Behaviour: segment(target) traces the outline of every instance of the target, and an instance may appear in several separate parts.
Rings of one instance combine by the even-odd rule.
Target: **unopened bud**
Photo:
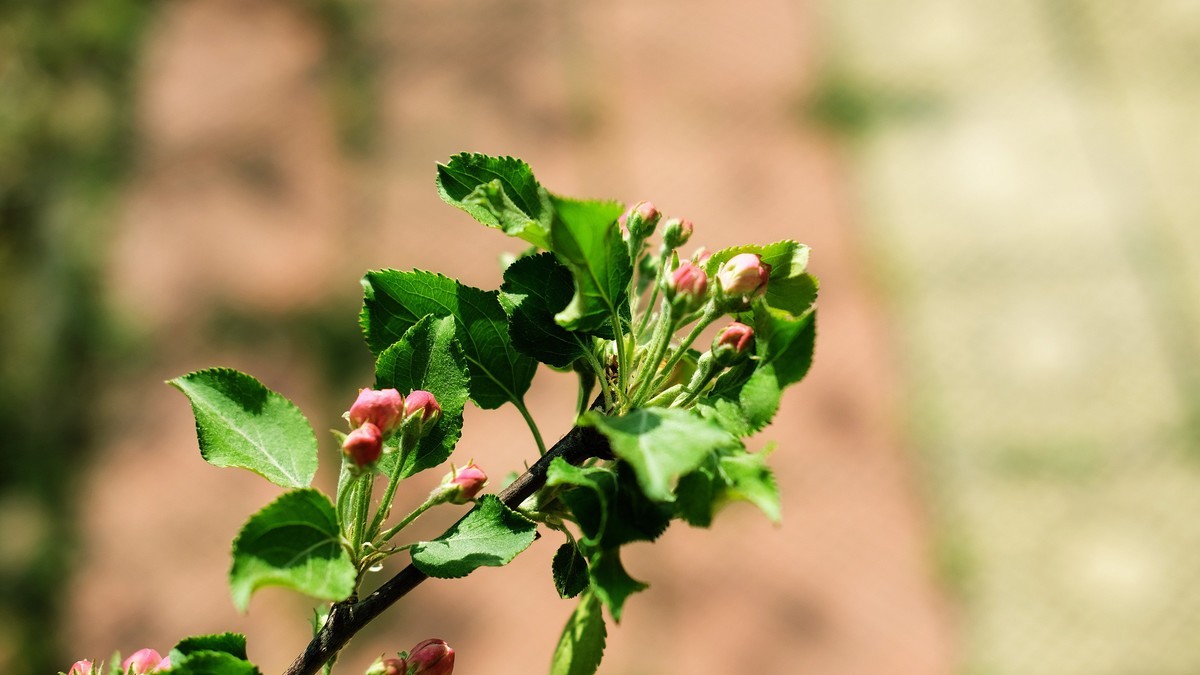
[[[444,477],[442,483],[449,495],[448,502],[456,504],[464,504],[474,499],[487,483],[488,478],[485,472],[472,461],[465,466],[457,469],[452,468],[451,472]]]
[[[377,461],[382,453],[383,441],[383,434],[377,426],[370,422],[366,422],[346,436],[342,446],[343,453],[357,466],[364,467],[372,464]]]
[[[158,652],[152,649],[146,648],[135,652],[122,662],[122,672],[134,675],[141,675],[154,672],[159,669],[164,660]],[[169,667],[169,662],[165,665]]]
[[[665,294],[667,299],[677,309],[686,315],[702,306],[706,298],[707,288],[707,277],[703,269],[688,260],[679,265],[667,278],[665,282]]]
[[[722,265],[716,274],[720,294],[728,299],[729,308],[739,310],[747,308],[751,299],[765,293],[770,273],[770,266],[762,262],[760,255],[749,253],[743,253],[734,256]]]
[[[641,240],[648,238],[654,231],[661,217],[660,213],[652,203],[643,200],[630,209],[622,216],[621,221],[630,235]]]
[[[358,427],[367,422],[374,424],[385,435],[390,434],[399,428],[404,419],[405,407],[405,399],[395,388],[378,390],[362,389],[348,413],[349,421],[353,427]]]
[[[407,662],[411,675],[451,675],[454,667],[454,652],[444,640],[436,639],[427,639],[414,646],[408,655]]]
[[[384,659],[382,656],[369,666],[364,675],[407,675],[407,664],[405,659],[401,658],[390,658]]]
[[[667,248],[673,250],[686,244],[689,240],[693,231],[693,225],[691,221],[672,218],[665,223],[663,234],[663,241]]]
[[[427,391],[415,390],[405,398],[406,423],[414,426],[414,431],[417,437],[422,437],[429,433],[440,419],[441,409],[433,394]]]
[[[89,660],[83,659],[78,661],[72,665],[68,672],[68,675],[94,675],[94,664]]]
[[[754,340],[754,332],[751,327],[739,322],[733,322],[720,331],[714,340],[712,347],[712,352],[718,366],[725,367],[733,365],[747,358],[753,350]]]
[[[706,266],[712,254],[706,247],[702,246],[695,250],[691,258],[692,262],[703,267]]]

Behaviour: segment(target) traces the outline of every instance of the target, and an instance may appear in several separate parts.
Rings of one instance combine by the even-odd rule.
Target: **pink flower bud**
[[[667,299],[683,312],[687,313],[698,309],[703,303],[706,297],[707,289],[707,277],[703,269],[688,260],[679,265],[665,281]]]
[[[678,219],[673,218],[667,221],[664,227],[663,236],[663,242],[670,249],[676,249],[686,244],[691,237],[693,230],[693,225],[691,221]]]
[[[754,341],[754,332],[751,327],[739,322],[733,322],[719,332],[713,343],[712,351],[718,364],[724,367],[737,363],[749,356],[753,349]]]
[[[362,467],[370,465],[377,461],[382,453],[383,434],[377,426],[370,422],[366,422],[346,436],[342,446],[343,453],[357,466]]]
[[[159,653],[153,649],[145,648],[135,652],[122,662],[122,672],[132,672],[133,675],[141,675],[154,672],[164,660]]]
[[[382,665],[381,675],[407,675],[407,664],[404,658],[391,658],[383,660]]]
[[[366,422],[374,424],[385,436],[397,430],[403,421],[405,410],[405,398],[394,388],[375,390],[369,388],[360,390],[358,397],[348,412],[350,422],[353,427],[359,427]]]
[[[705,247],[701,246],[693,253],[692,260],[696,265],[705,266],[713,254]]]
[[[472,461],[462,468],[454,469],[443,478],[443,485],[450,493],[449,503],[464,504],[474,499],[487,483],[488,478],[485,472]]]
[[[68,672],[68,675],[94,675],[94,668],[93,663],[89,660],[84,659],[78,661],[72,665]]]
[[[770,266],[762,262],[759,254],[743,253],[734,256],[723,264],[716,274],[719,296],[727,310],[742,310],[748,307],[751,299],[765,293],[770,273]]]
[[[451,675],[454,667],[454,652],[445,641],[438,639],[427,639],[414,646],[410,652],[407,661],[412,675]]]
[[[417,437],[421,437],[429,433],[440,419],[441,409],[433,394],[422,390],[415,390],[409,394],[405,401],[406,412],[408,420],[412,420]]]

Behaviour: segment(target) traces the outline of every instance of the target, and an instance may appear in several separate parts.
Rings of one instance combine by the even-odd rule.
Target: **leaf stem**
[[[656,378],[652,372],[650,380],[658,380],[657,384],[670,375],[672,370],[701,332],[723,314],[716,309],[714,304],[710,303],[696,325],[660,370]],[[649,391],[654,391],[652,386]]]
[[[445,499],[440,499],[431,494],[427,500],[407,515],[398,523],[394,526],[383,532],[376,540],[380,543],[385,543],[426,511],[436,505],[445,502]]]
[[[522,397],[513,401],[514,405],[519,411],[532,433],[540,455],[545,455],[547,451],[543,438],[535,421],[532,417]]]

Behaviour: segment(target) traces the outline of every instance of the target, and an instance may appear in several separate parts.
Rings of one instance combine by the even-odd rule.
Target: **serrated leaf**
[[[771,270],[766,295],[767,304],[774,308],[783,310],[797,316],[808,310],[817,298],[818,284],[816,278],[806,273],[810,250],[808,246],[788,240],[765,245],[746,245],[722,249],[711,256],[705,266],[706,271],[711,279],[722,264],[734,256],[743,253],[759,254],[763,262],[771,266]]]
[[[678,516],[692,526],[708,528],[711,524],[714,514],[714,501],[718,497],[715,483],[716,463],[713,458],[694,471],[683,476],[676,487],[676,507]]]
[[[569,541],[562,544],[556,552],[552,562],[552,573],[556,589],[562,598],[570,598],[576,596],[588,587],[589,580],[587,562],[576,545]]]
[[[202,651],[225,653],[244,660],[248,658],[246,638],[244,635],[228,632],[227,633],[187,637],[182,640],[171,650],[172,662],[180,662],[183,657]]]
[[[523,353],[551,366],[566,367],[583,355],[591,340],[587,335],[566,330],[555,322],[555,316],[569,304],[573,295],[572,273],[549,252],[518,259],[504,271],[504,283],[501,288],[500,301],[509,316],[509,332],[513,345]]]
[[[498,291],[486,291],[461,284],[442,275],[421,271],[404,272],[394,270],[370,271],[363,279],[364,305],[360,319],[368,345],[377,356],[397,341],[424,316],[455,317],[456,335],[466,359],[471,379],[469,396],[483,409],[494,409],[506,403],[519,401],[529,387],[537,366],[536,361],[520,352],[512,345],[508,332],[508,319],[498,300]]]
[[[471,512],[437,539],[417,543],[412,550],[412,559],[417,568],[431,577],[444,578],[460,578],[483,566],[499,567],[507,564],[535,540],[536,524],[507,507],[494,495],[484,495]]]
[[[198,651],[181,658],[177,661],[173,653],[171,661],[172,665],[169,669],[158,672],[168,673],[172,675],[261,675],[261,671],[253,664],[230,654],[218,651]]]
[[[771,470],[766,464],[764,453],[751,453],[740,451],[722,455],[719,459],[719,470],[722,481],[720,497],[729,500],[742,500],[752,502],[773,522],[777,524],[781,521],[781,507],[777,483]]]
[[[451,158],[447,165],[438,164],[437,183],[439,194],[444,201],[465,211],[480,223],[502,230],[508,235],[518,237],[542,249],[549,249],[549,226],[552,215],[546,191],[539,185],[530,168],[524,161],[510,157],[493,157],[480,154],[462,153]]]
[[[229,576],[234,604],[241,612],[245,610],[254,591],[265,586],[283,586],[323,600],[341,601],[355,591],[356,569],[349,556],[342,546],[334,507],[325,495],[314,489],[302,489],[286,493],[250,517],[233,543],[233,565]]]
[[[396,462],[403,462],[399,477],[404,478],[442,463],[450,456],[461,435],[464,407],[469,395],[470,378],[466,359],[456,336],[456,321],[451,317],[438,318],[428,314],[414,324],[400,339],[381,354],[376,362],[375,385],[376,389],[395,388],[404,393],[419,390],[431,391],[441,407],[441,417],[433,430],[419,440],[416,448],[404,457],[398,455],[398,437],[389,443],[390,451],[381,458],[378,469],[386,475],[391,475]]]
[[[626,571],[621,561],[618,548],[604,549],[590,558],[590,577],[592,590],[608,608],[615,622],[619,623],[624,604],[629,596],[648,588],[648,585],[633,578]]]
[[[616,473],[609,469],[600,467],[581,468],[568,463],[561,457],[556,457],[548,468],[546,486],[574,486],[580,489],[568,490],[562,493],[560,498],[572,509],[584,537],[584,542],[598,545],[600,536],[605,532],[609,513],[608,498],[616,492]]]
[[[611,548],[637,541],[653,541],[665,531],[671,518],[671,508],[651,501],[644,495],[631,467],[624,461],[610,467],[579,468],[569,464],[558,457],[549,466],[547,486],[576,486],[561,492],[560,497],[573,513],[583,535],[581,543],[594,548]]]
[[[723,429],[712,422],[679,409],[648,408],[634,410],[620,417],[608,417],[592,412],[581,418],[581,423],[594,426],[607,437],[615,455],[629,463],[635,471],[638,482],[646,496],[657,501],[672,501],[672,488],[679,477],[696,469],[715,449],[736,445],[736,439]]]
[[[602,659],[606,643],[606,629],[599,600],[592,593],[587,593],[582,596],[578,605],[568,621],[561,635],[552,660],[550,675],[593,675],[597,670]]]
[[[187,396],[191,403],[196,422],[197,434],[202,457],[211,464],[220,467],[238,467],[250,470],[283,487],[306,487],[312,482],[317,466],[317,442],[311,426],[297,407],[284,397],[270,390],[249,375],[228,368],[213,368],[195,372],[168,381]]]
[[[554,317],[557,323],[568,330],[591,334],[604,329],[605,325],[626,303],[633,270],[627,247],[621,236],[616,222],[625,207],[617,202],[583,201],[568,199],[551,195],[551,202],[555,211],[550,233],[551,249],[571,271],[575,284],[575,291],[570,303]]]

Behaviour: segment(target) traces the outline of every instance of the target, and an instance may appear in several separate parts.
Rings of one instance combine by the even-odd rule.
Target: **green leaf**
[[[523,353],[551,366],[566,367],[583,355],[591,340],[587,335],[566,330],[556,323],[555,316],[569,304],[573,295],[573,284],[571,271],[563,265],[550,252],[518,259],[506,269],[499,299],[509,317],[509,332],[514,346]]]
[[[370,271],[363,279],[364,305],[360,319],[368,345],[374,354],[380,354],[397,341],[424,316],[455,317],[456,335],[466,359],[471,378],[470,397],[483,409],[495,409],[507,402],[519,402],[529,387],[537,366],[534,360],[522,354],[512,345],[508,332],[508,319],[498,300],[498,291],[485,291],[461,284],[444,276],[422,271],[402,272],[394,270]]]
[[[765,453],[751,453],[739,451],[722,455],[719,459],[719,469],[723,484],[719,497],[729,500],[743,500],[755,504],[773,522],[777,524],[781,521],[781,506],[777,483],[771,470],[765,463]]]
[[[334,508],[327,497],[316,489],[302,489],[286,493],[251,517],[233,543],[233,565],[229,576],[234,604],[241,612],[245,610],[254,591],[265,586],[283,586],[323,600],[341,601],[355,591],[356,568],[342,546]]]
[[[600,467],[582,468],[570,464],[561,457],[555,457],[547,471],[547,486],[575,486],[579,489],[567,490],[561,494],[561,498],[572,510],[583,534],[585,543],[598,545],[600,537],[606,529],[609,510],[608,499],[616,492],[616,474],[612,470]]]
[[[542,249],[549,249],[549,225],[552,215],[546,191],[540,186],[526,162],[510,157],[492,157],[480,154],[464,153],[452,157],[447,165],[438,165],[437,183],[439,194],[444,201],[466,212],[479,222],[524,240]]]
[[[736,439],[716,424],[679,409],[648,408],[634,410],[621,417],[606,417],[593,412],[581,417],[581,423],[594,426],[609,439],[614,454],[629,463],[636,473],[638,482],[646,496],[657,501],[671,501],[675,481],[681,476],[694,470],[716,449],[736,445]]]
[[[218,651],[198,651],[183,657],[177,662],[172,654],[172,667],[162,672],[174,675],[261,675],[261,671],[253,664],[230,654]]]
[[[535,540],[536,524],[507,507],[494,495],[486,495],[479,499],[475,508],[445,533],[432,541],[419,542],[412,548],[412,559],[417,568],[431,577],[444,578],[460,578],[483,566],[496,567],[506,565]]]
[[[552,562],[552,572],[556,589],[562,598],[570,598],[576,596],[588,587],[588,569],[586,560],[573,542],[567,541],[557,550]]]
[[[551,201],[555,210],[555,218],[551,227],[551,249],[571,270],[575,283],[575,292],[569,305],[555,316],[557,323],[566,329],[590,334],[602,330],[606,323],[625,305],[633,270],[626,245],[621,236],[616,222],[623,211],[623,205],[617,202],[581,201],[552,196]]]
[[[197,652],[219,652],[231,655],[239,659],[247,660],[246,636],[228,632],[220,634],[196,636],[185,638],[178,643],[172,650],[172,662],[178,662],[181,658]]]
[[[213,368],[184,375],[167,382],[189,397],[194,412],[201,455],[209,463],[219,467],[238,467],[248,469],[283,487],[306,487],[312,482],[317,466],[317,442],[311,426],[297,407],[285,398],[267,388],[251,376],[227,368]]]
[[[614,548],[602,550],[590,559],[590,576],[592,589],[608,608],[615,622],[619,623],[624,603],[630,595],[646,589],[649,585],[632,578],[626,571],[620,559],[619,549]]]
[[[676,507],[678,516],[692,526],[708,528],[711,524],[714,514],[714,502],[718,497],[716,482],[716,459],[710,459],[697,469],[681,478],[676,489]]]
[[[808,246],[787,240],[767,245],[745,245],[723,249],[713,254],[705,265],[706,271],[711,279],[723,263],[741,253],[759,254],[763,262],[772,266],[766,294],[767,303],[773,308],[780,309],[795,315],[800,315],[809,309],[817,297],[818,285],[816,278],[806,273],[810,250]]]
[[[599,600],[592,593],[585,593],[569,619],[561,635],[552,660],[550,675],[593,675],[597,670],[602,659],[606,643],[606,630]]]
[[[398,451],[398,436],[388,443],[393,451],[383,454],[378,467],[385,475],[391,475],[395,463],[402,461],[400,477],[404,478],[442,463],[450,456],[461,435],[464,407],[469,395],[470,378],[466,359],[456,336],[456,322],[452,317],[437,318],[428,314],[414,324],[400,339],[381,354],[376,362],[375,385],[376,389],[393,388],[406,393],[415,390],[430,391],[435,397],[443,410],[435,428],[421,439],[414,451],[402,458]]]
[[[599,548],[610,548],[637,541],[653,541],[665,531],[671,518],[671,509],[650,500],[642,492],[633,471],[627,463],[621,461],[614,467],[595,467],[584,469],[570,465],[560,458],[556,458],[549,467],[547,486],[576,486],[562,492],[560,497],[571,510],[582,532],[584,544]]]

